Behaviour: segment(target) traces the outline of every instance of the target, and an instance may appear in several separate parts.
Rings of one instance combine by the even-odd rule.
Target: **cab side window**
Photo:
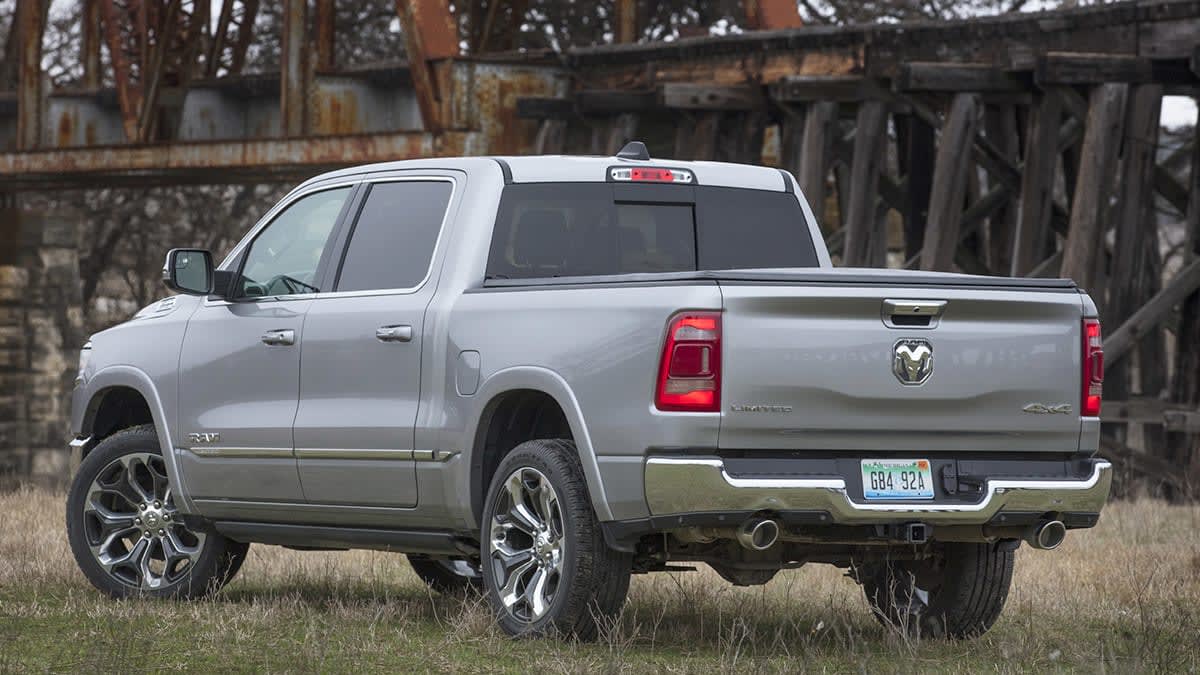
[[[372,185],[354,227],[345,253],[336,287],[337,291],[397,290],[415,288],[427,277],[453,188],[449,181],[415,180],[377,183]]]
[[[315,285],[318,266],[343,206],[351,191],[349,186],[314,193],[301,198],[286,208],[259,234],[248,248],[235,296],[245,298],[312,294],[321,291]]]

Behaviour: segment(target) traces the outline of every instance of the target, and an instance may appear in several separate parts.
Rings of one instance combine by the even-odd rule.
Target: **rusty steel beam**
[[[0,174],[15,187],[23,189],[93,188],[117,185],[203,183],[214,184],[277,180],[295,180],[334,168],[377,162],[440,156],[471,154],[479,135],[468,132],[449,132],[439,135],[416,131],[408,132],[244,141],[127,145],[24,152],[0,153]]]
[[[83,69],[83,86],[90,90],[98,89],[101,84],[101,17],[99,0],[84,0],[81,31],[81,54]]]
[[[396,7],[401,24],[415,92],[426,131],[435,132],[442,131],[444,125],[441,107],[442,102],[437,63],[458,56],[457,26],[447,0],[397,0]]]
[[[620,43],[629,43],[636,42],[638,37],[638,4],[636,0],[615,0],[614,4],[615,16],[615,42]]]
[[[316,50],[316,61],[315,66],[317,71],[321,72],[334,70],[335,64],[335,11],[334,0],[316,0],[315,34]]]
[[[285,136],[294,137],[303,135],[307,131],[309,79],[308,50],[305,39],[307,31],[307,0],[285,0],[283,8],[283,24],[281,32],[281,125]]]
[[[754,30],[774,30],[798,28],[803,25],[795,0],[745,0],[744,4],[747,21],[747,27]]]
[[[40,144],[42,114],[41,60],[42,56],[42,42],[46,18],[46,8],[41,0],[17,0],[15,17],[12,29],[20,40],[18,74],[17,147],[21,149],[34,149]]]

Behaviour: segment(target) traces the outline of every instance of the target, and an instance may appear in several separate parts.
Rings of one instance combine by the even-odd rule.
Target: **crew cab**
[[[1056,548],[1070,530],[1095,526],[1110,489],[1111,464],[1097,457],[1103,358],[1096,306],[1072,281],[833,267],[812,211],[789,173],[768,167],[652,159],[639,142],[614,157],[474,157],[403,161],[338,170],[305,181],[265,214],[219,266],[204,250],[176,249],[168,253],[163,279],[174,294],[92,338],[81,354],[72,419],[79,464],[67,503],[68,538],[81,569],[94,585],[113,596],[197,597],[231,580],[251,543],[314,549],[372,548],[406,553],[419,576],[440,592],[481,589],[508,633],[589,636],[623,604],[631,575],[705,563],[734,585],[765,584],[780,570],[820,562],[849,569],[881,620],[916,627],[925,635],[974,636],[995,623],[1009,590],[1016,547]]]

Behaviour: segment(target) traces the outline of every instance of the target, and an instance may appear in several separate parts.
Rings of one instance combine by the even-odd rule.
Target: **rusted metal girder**
[[[745,0],[744,5],[747,21],[747,27],[756,30],[773,30],[797,28],[803,25],[795,0]]]
[[[42,0],[17,0],[15,19],[12,29],[20,40],[19,53],[18,90],[17,145],[19,149],[33,149],[39,145],[41,133],[42,111],[41,65],[43,36],[46,17],[46,8]]]
[[[617,43],[631,43],[636,41],[638,36],[638,5],[637,0],[615,0],[614,4],[615,16],[615,38]],[[749,0],[753,5],[754,0]]]
[[[316,58],[315,66],[317,71],[324,72],[333,70],[335,66],[335,11],[334,0],[316,0],[316,20],[315,24]]]
[[[437,156],[474,154],[478,137],[477,133],[449,132],[439,135],[415,131],[408,132],[245,141],[128,145],[8,153],[0,154],[0,174],[15,187],[23,189],[45,189],[125,185],[204,183],[211,184],[300,179],[328,169],[367,163]]]
[[[100,4],[99,0],[84,0],[81,36],[81,56],[83,68],[83,86],[91,91],[99,88],[101,84],[101,62],[100,58],[101,44],[101,23]]]
[[[281,123],[284,135],[291,137],[300,136],[307,132],[308,118],[308,95],[311,76],[308,60],[309,47],[306,40],[307,28],[307,0],[285,0],[283,7],[283,17],[281,55]]]
[[[447,0],[397,0],[396,5],[404,36],[414,89],[426,131],[439,132],[444,128],[442,110],[442,92],[447,89],[447,84],[440,81],[443,73],[448,73],[445,62],[459,54],[456,24]]]

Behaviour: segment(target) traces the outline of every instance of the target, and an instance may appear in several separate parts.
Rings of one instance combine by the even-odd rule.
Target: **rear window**
[[[819,266],[803,213],[795,196],[780,192],[706,186],[638,186],[603,183],[540,183],[508,185],[503,192],[494,231],[487,272],[489,278],[522,278],[605,275],[653,272]]]

